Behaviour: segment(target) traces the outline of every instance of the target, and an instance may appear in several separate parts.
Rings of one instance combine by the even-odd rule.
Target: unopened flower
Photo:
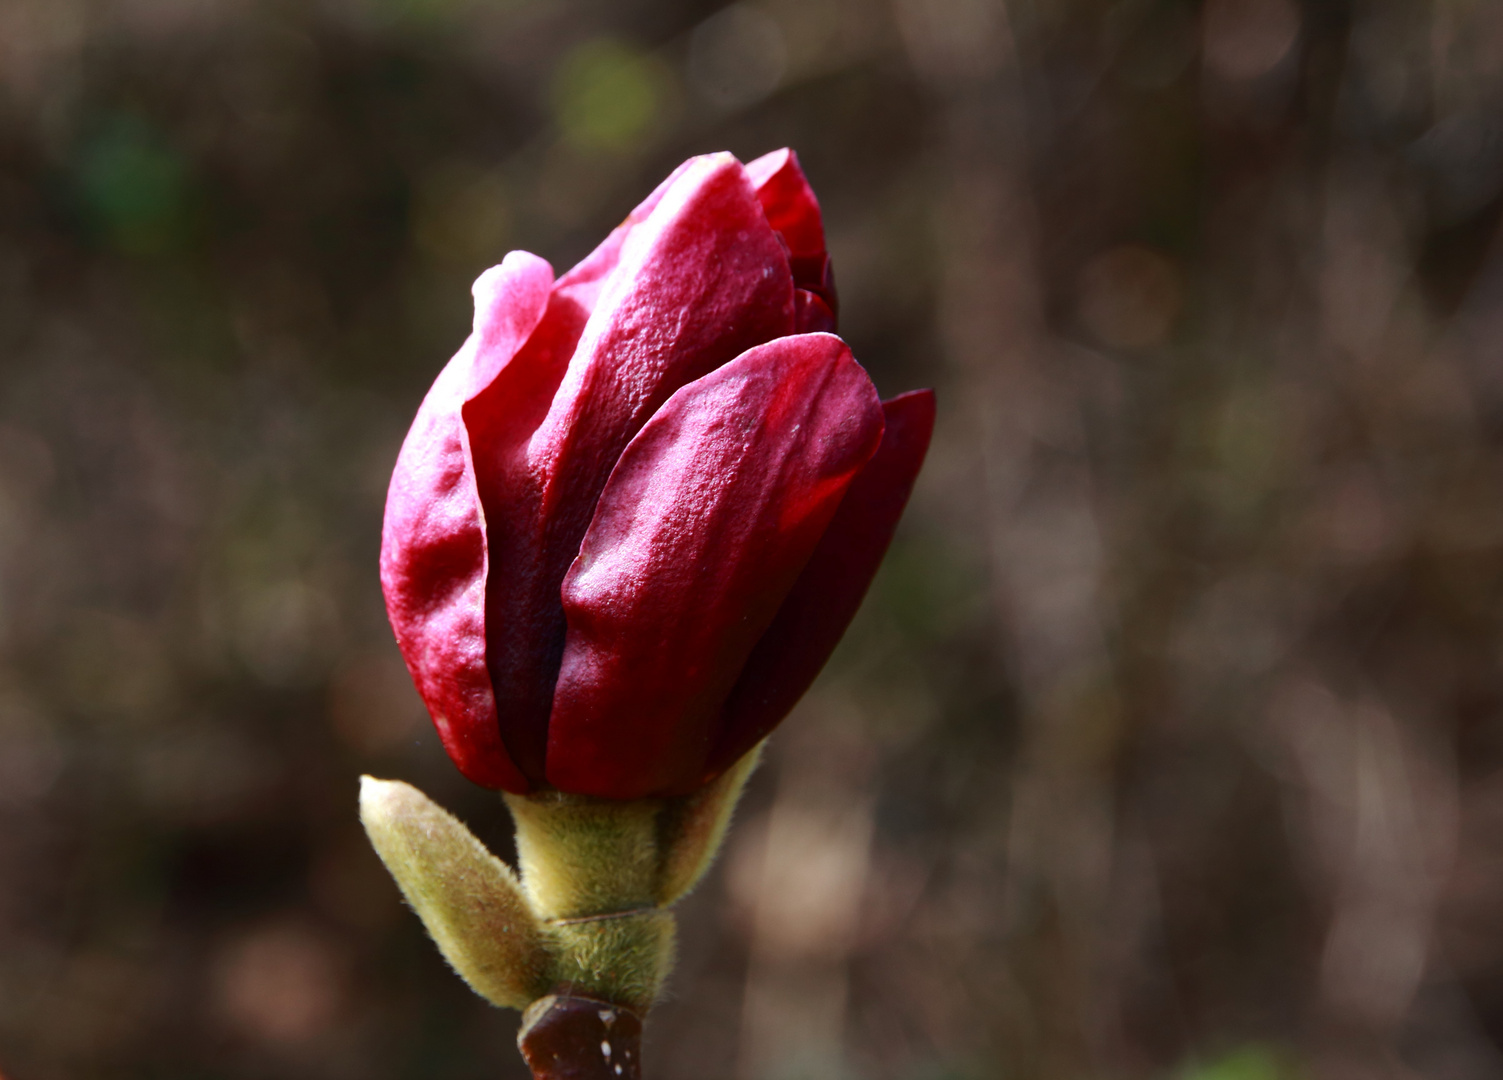
[[[518,794],[543,789],[618,799],[683,795],[718,777],[772,730],[812,682],[851,619],[884,553],[927,448],[933,420],[933,395],[923,390],[883,402],[835,330],[837,304],[817,202],[792,153],[785,149],[744,165],[726,153],[694,158],[679,168],[588,257],[559,279],[539,257],[516,251],[476,281],[474,331],[425,398],[400,454],[388,496],[381,559],[381,581],[399,644],[449,754],[470,780]]]

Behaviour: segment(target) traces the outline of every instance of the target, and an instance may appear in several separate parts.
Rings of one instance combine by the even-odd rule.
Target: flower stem
[[[566,995],[550,995],[536,1001],[525,1011],[518,1037],[519,1047],[536,1080],[640,1080],[640,1052],[642,1021],[634,1012],[599,999]]]

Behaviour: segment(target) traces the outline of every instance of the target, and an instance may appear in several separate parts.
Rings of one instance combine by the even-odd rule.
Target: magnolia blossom
[[[719,776],[777,725],[812,682],[853,616],[887,547],[929,443],[933,395],[921,390],[884,402],[835,330],[837,301],[817,202],[792,152],[783,149],[745,165],[726,153],[684,163],[584,260],[557,280],[544,259],[515,251],[476,281],[474,331],[428,392],[400,453],[386,504],[380,574],[396,638],[449,754],[471,781],[517,793],[546,789],[618,799],[685,794]]]

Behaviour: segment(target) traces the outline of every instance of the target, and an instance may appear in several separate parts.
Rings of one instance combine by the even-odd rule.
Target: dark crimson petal
[[[826,244],[818,202],[799,165],[796,154],[790,149],[784,148],[762,156],[747,164],[745,168],[771,226],[783,236],[793,258],[825,255]]]
[[[626,444],[675,391],[758,344],[789,334],[793,328],[793,290],[786,257],[739,163],[727,154],[692,159],[660,194],[650,212],[627,230],[615,256],[617,264],[602,278],[565,276],[559,288],[596,288],[593,308],[545,417],[522,439],[513,431],[495,445],[479,431],[480,402],[465,418],[477,422],[471,441],[488,459],[478,470],[487,517],[492,567],[486,594],[487,657],[501,716],[502,735],[513,757],[528,776],[540,775],[545,763],[548,718],[566,630],[559,588],[593,516],[599,495]]]
[[[833,265],[827,254],[822,253],[818,256],[798,257],[790,257],[790,267],[797,287],[811,291],[824,299],[833,314],[838,316],[838,295],[834,280]]]
[[[887,424],[881,446],[851,485],[831,523],[768,630],[758,642],[727,701],[720,734],[700,781],[706,782],[726,769],[775,728],[811,685],[855,615],[888,546],[924,458],[934,424],[934,396],[925,389],[901,395],[883,404]]]
[[[472,336],[439,375],[419,409],[399,455],[388,492],[380,564],[382,586],[396,639],[448,753],[466,776],[484,786],[522,792],[529,789],[501,742],[494,696],[486,667],[484,613],[486,542],[460,411],[467,399],[504,372],[545,313],[553,276],[547,262],[523,252],[514,252],[475,283],[476,314]]]
[[[556,632],[547,609],[530,611],[493,600],[499,592],[526,588],[528,566],[515,566],[515,537],[498,532],[526,513],[538,514],[539,493],[526,468],[527,443],[547,413],[586,319],[585,311],[569,294],[555,290],[549,301],[547,314],[510,365],[487,387],[464,405],[462,411],[487,538],[488,562],[484,589],[488,619],[511,618],[506,627],[487,627],[487,651],[496,647],[496,641],[546,640]],[[512,735],[509,726],[515,723],[514,703],[502,696],[497,713],[498,733],[504,742]],[[511,755],[533,786],[544,782],[542,761],[519,758],[514,748]],[[486,656],[487,669],[496,667],[496,658]],[[487,685],[495,687],[488,673]],[[553,671],[545,674],[551,683]]]
[[[835,317],[823,300],[817,294],[798,288],[795,292],[795,328],[797,333],[826,332],[834,333],[836,325]]]
[[[727,692],[823,535],[849,484],[880,444],[883,424],[881,405],[869,380],[841,340],[827,333],[785,337],[756,348],[678,392],[631,442],[609,480],[579,554],[561,588],[569,631],[549,727],[547,780],[561,790],[620,799],[681,792],[697,787]]]
[[[783,238],[789,250],[790,267],[796,287],[819,294],[833,315],[838,315],[838,301],[828,257],[819,204],[792,150],[785,148],[765,155],[748,164],[746,168],[770,224]]]

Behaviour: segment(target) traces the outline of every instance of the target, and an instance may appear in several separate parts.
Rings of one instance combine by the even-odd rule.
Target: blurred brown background
[[[663,1080],[1251,1080],[1503,1077],[1503,248],[1503,3],[1469,0],[647,0],[0,0],[0,1069],[9,1080],[521,1077],[512,1015],[489,1010],[449,973],[367,848],[354,814],[360,772],[414,781],[508,852],[505,812],[449,766],[410,687],[385,623],[374,567],[386,476],[421,393],[469,328],[469,281],[514,246],[568,267],[685,155],[795,146],[825,205],[848,338],[884,393],[934,384],[942,402],[935,448],[888,564],[830,671],[773,743],[719,871],[682,909],[682,962],[650,1032],[649,1074]]]

